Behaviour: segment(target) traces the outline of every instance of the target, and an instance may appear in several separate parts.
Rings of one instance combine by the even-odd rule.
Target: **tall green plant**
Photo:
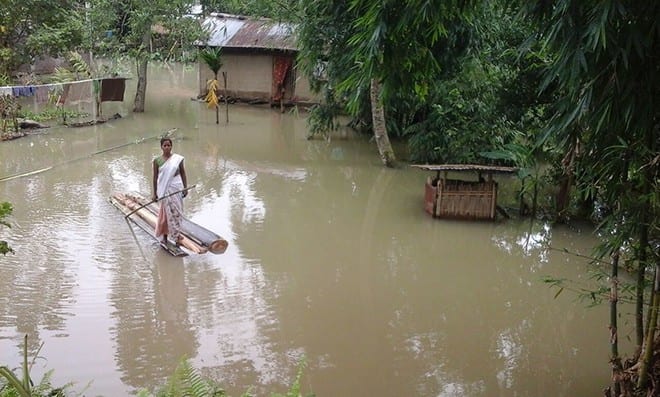
[[[217,93],[219,87],[218,74],[223,64],[221,57],[221,47],[208,47],[201,50],[199,56],[200,58],[209,68],[213,72],[214,78],[208,81],[207,82],[207,94],[205,99],[209,107],[214,107],[216,112],[216,124],[219,124],[219,112],[218,105],[219,101]],[[227,103],[227,96],[225,91],[225,100]]]
[[[0,395],[10,397],[66,397],[66,390],[70,388],[73,384],[69,383],[61,387],[53,387],[51,383],[52,370],[46,373],[38,384],[33,385],[29,372],[30,366],[28,362],[27,343],[28,335],[24,335],[23,352],[23,357],[21,368],[21,377],[17,376],[13,371],[6,366],[0,366]]]
[[[48,0],[2,0],[0,6],[0,74],[12,74],[21,64],[30,63],[36,58],[42,55],[60,55],[70,50],[80,48],[84,42],[83,13],[83,2],[71,0],[52,1]]]
[[[25,335],[24,340],[23,360],[22,367],[22,379],[19,379],[8,367],[4,366],[0,367],[0,375],[7,381],[8,385],[16,391],[19,396],[24,397],[32,397],[31,380],[29,375],[27,351],[27,335]]]

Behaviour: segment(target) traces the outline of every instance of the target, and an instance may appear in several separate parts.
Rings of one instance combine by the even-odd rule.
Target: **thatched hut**
[[[494,220],[497,212],[497,198],[498,184],[493,178],[494,173],[515,173],[516,168],[508,167],[466,164],[444,164],[442,165],[413,165],[413,167],[437,173],[435,178],[428,177],[425,186],[424,208],[431,216],[439,218],[448,218],[486,220]],[[477,175],[475,179],[448,179],[448,172]]]

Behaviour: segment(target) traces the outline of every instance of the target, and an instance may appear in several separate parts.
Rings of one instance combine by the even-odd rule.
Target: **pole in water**
[[[144,259],[146,263],[147,260],[146,257],[139,242],[135,233],[130,222],[132,221],[127,218],[125,218],[125,220],[134,239],[138,247],[143,259]]]

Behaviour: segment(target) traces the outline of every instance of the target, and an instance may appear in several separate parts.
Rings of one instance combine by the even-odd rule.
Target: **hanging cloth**
[[[100,100],[101,102],[112,101],[123,101],[125,89],[125,78],[106,78],[101,81]]]
[[[293,61],[292,57],[288,56],[274,56],[273,75],[273,101],[279,101],[283,98],[284,84],[283,86],[288,70],[291,68]]]
[[[82,101],[90,101],[93,97],[93,85],[92,80],[83,80],[70,83],[69,88],[68,95],[66,98],[66,103],[73,104]]]
[[[41,104],[46,103],[48,103],[49,99],[49,90],[48,86],[44,85],[40,85],[42,86],[37,86],[35,89],[35,94],[36,102]]]

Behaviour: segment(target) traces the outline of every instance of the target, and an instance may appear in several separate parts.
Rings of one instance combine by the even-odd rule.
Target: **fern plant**
[[[138,397],[179,397],[183,396],[190,397],[226,397],[227,395],[223,389],[213,381],[206,379],[192,366],[188,360],[184,359],[178,365],[174,373],[163,387],[154,394],[146,390],[142,390],[138,393]]]
[[[74,51],[69,52],[68,60],[71,66],[71,71],[77,75],[75,76],[81,76],[87,78],[91,78],[93,74],[92,70],[79,53]]]
[[[302,360],[299,365],[297,374],[295,379],[293,383],[289,389],[285,394],[281,394],[275,393],[270,397],[303,397],[301,390],[301,380],[303,372],[305,366],[305,362],[306,361]],[[309,394],[305,397],[314,397],[314,394]]]
[[[222,387],[216,381],[209,379],[203,377],[198,370],[193,367],[188,360],[184,358],[179,364],[172,375],[168,379],[165,385],[153,394],[144,388],[138,392],[137,397],[230,397]],[[285,394],[273,393],[270,397],[304,397],[301,393],[301,380],[305,364],[303,359],[299,366],[296,378],[290,388]],[[253,397],[249,390],[239,397]],[[309,394],[305,397],[314,397],[314,394]]]

